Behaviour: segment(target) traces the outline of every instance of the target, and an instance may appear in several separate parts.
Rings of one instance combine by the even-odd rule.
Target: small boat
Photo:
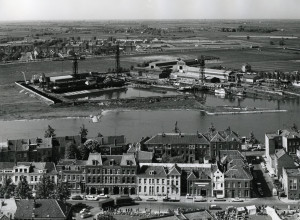
[[[218,88],[220,89],[215,89],[214,93],[215,91],[215,94],[225,95],[226,94],[226,90],[223,88]]]
[[[239,92],[235,95],[241,97],[245,96],[245,92]]]
[[[295,87],[300,87],[300,81],[296,81],[292,82],[292,85]]]
[[[180,87],[179,86],[178,91],[189,91],[193,88],[191,86],[187,86],[185,87]]]

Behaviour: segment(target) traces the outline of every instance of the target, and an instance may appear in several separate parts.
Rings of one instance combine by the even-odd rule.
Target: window
[[[19,172],[18,171],[18,169],[15,169],[15,173]]]
[[[37,176],[35,176],[35,181],[37,181]]]
[[[241,188],[241,182],[238,182],[238,188]]]
[[[290,179],[290,190],[296,190],[297,188],[297,179]]]
[[[144,184],[146,184],[146,177],[144,180]]]
[[[27,169],[24,169],[24,173],[27,173]]]
[[[248,182],[245,182],[245,186],[247,189],[248,185]]]
[[[157,191],[155,192],[159,193],[159,187],[157,185]]]
[[[141,186],[139,186],[139,192],[141,192]]]
[[[169,179],[168,181],[167,179],[167,185],[171,184],[170,183]]]
[[[151,179],[148,179],[148,183],[151,184]]]
[[[146,185],[145,187],[144,185],[144,193],[146,193],[147,189]]]
[[[30,180],[33,181],[33,176],[31,176]]]
[[[162,193],[164,193],[164,186],[162,186]]]
[[[157,184],[159,184],[159,179],[157,179]]]
[[[244,196],[247,197],[249,197],[249,191],[247,190],[244,191]]]
[[[141,184],[142,180],[140,178],[139,180],[139,184]]]
[[[15,176],[15,182],[19,181],[18,180],[18,176]]]
[[[165,180],[163,178],[162,180],[162,184],[164,184]]]

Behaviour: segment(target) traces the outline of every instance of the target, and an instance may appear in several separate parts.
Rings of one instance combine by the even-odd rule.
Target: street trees
[[[32,197],[32,193],[26,178],[23,175],[22,177],[21,175],[20,180],[18,184],[15,189],[14,193],[16,194],[13,194],[17,197],[21,198],[22,199],[30,199]]]
[[[86,160],[87,160],[89,155],[89,151],[87,147],[83,144],[81,144],[78,149],[78,152],[77,159]]]
[[[2,186],[0,188],[0,195],[5,198],[10,198],[10,195],[11,197],[14,191],[15,187],[15,185],[13,183],[12,179],[9,177],[5,176],[3,182]]]
[[[81,137],[81,143],[84,143],[87,139],[88,131],[89,130],[85,128],[84,123],[81,128],[80,126],[80,132],[79,133]]]
[[[55,128],[54,130],[49,124],[48,127],[46,131],[45,132],[44,137],[47,138],[51,137],[55,137],[57,135],[53,132],[55,132]]]
[[[77,146],[73,143],[72,142],[68,142],[66,145],[65,150],[65,159],[75,159],[77,154],[78,154],[77,150],[78,152]]]
[[[55,193],[55,199],[65,202],[66,200],[70,198],[71,194],[71,193],[68,187],[68,183],[61,182],[56,186]]]
[[[40,180],[38,184],[36,186],[36,198],[41,199],[49,199],[54,197],[55,195],[55,185],[53,181],[52,180],[49,175],[43,175]]]

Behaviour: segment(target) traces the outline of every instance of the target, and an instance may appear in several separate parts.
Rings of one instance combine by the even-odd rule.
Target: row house
[[[15,164],[16,163],[6,162],[1,162],[0,165],[0,185],[4,184],[5,179],[6,179],[10,178],[15,185],[17,185],[21,179],[21,177],[22,177],[26,178],[27,182],[28,182],[29,186],[33,191],[34,192],[37,184],[44,175],[48,175],[56,185],[57,181],[57,174],[58,174],[56,170],[55,164],[51,162],[19,162]]]
[[[280,180],[282,176],[282,170],[284,167],[295,168],[296,168],[296,166],[294,162],[293,157],[287,153],[284,149],[280,149],[273,155],[271,155],[270,165],[274,171],[274,173]]]
[[[210,144],[210,154],[212,159],[216,159],[218,156],[220,151],[225,150],[237,150],[241,151],[241,147],[242,143],[241,137],[236,132],[232,131],[230,127],[227,128],[227,129],[220,131],[215,130],[214,128],[210,128],[210,131],[204,134],[203,134],[208,140]]]
[[[161,159],[164,154],[171,157],[179,156],[183,157],[185,162],[190,163],[196,163],[194,162],[202,163],[205,156],[210,156],[210,150],[209,148],[210,144],[208,140],[200,133],[193,134],[187,133],[159,133],[148,140],[143,144],[146,151],[153,152],[154,156],[157,160]]]
[[[15,185],[17,185],[21,179],[21,175],[22,176],[27,179],[29,186],[33,191],[33,193],[36,189],[36,186],[44,175],[50,176],[51,180],[56,184],[57,184],[57,173],[56,168],[54,163],[50,162],[19,162],[13,167],[14,173],[12,180]]]
[[[196,134],[190,133],[160,133],[147,140],[143,145],[146,150],[154,153],[154,157],[159,159],[165,154],[171,157],[182,155],[186,163],[203,163],[207,157],[208,158],[214,161],[217,157],[220,150],[241,150],[242,141],[239,135],[235,132],[229,128],[223,131],[217,131],[214,129],[206,133],[202,134],[198,132]]]
[[[288,199],[293,200],[299,200],[300,198],[300,172],[299,168],[294,168],[284,167],[283,169],[282,182],[282,186],[286,196],[287,196]]]
[[[88,194],[97,194],[101,193],[110,194],[136,194],[136,183],[137,165],[136,160],[133,154],[113,155],[103,155],[99,153],[90,153],[88,160],[83,161],[81,160],[61,160],[57,165],[57,169],[62,179],[68,183],[72,192],[80,193],[84,192]]]
[[[36,138],[26,139],[8,140],[1,144],[0,153],[0,161],[5,162],[46,162],[50,161],[56,163],[60,159],[64,157],[65,150],[65,146],[70,143],[72,143],[78,146],[81,144],[81,139],[80,135],[76,136],[55,137],[47,138]]]
[[[100,147],[100,153],[103,155],[121,155],[128,150],[128,146],[126,143],[126,139],[124,135],[118,135],[120,136],[115,135],[117,136],[106,136],[91,138],[89,138],[95,140],[99,143]]]
[[[212,195],[212,179],[211,174],[212,174],[210,169],[203,169],[201,170],[191,171],[187,178],[187,191],[190,195],[197,196],[211,197]]]
[[[4,184],[5,180],[9,178],[13,179],[14,171],[13,166],[14,168],[15,163],[13,162],[0,162],[0,186],[2,186]]]
[[[294,155],[296,155],[298,149],[299,151],[300,147],[300,133],[298,130],[294,129],[285,129],[283,130],[278,130],[277,132],[271,133],[266,133],[265,136],[265,141],[266,155],[269,160],[271,159],[270,157],[275,154],[278,150],[283,149],[289,154]]]
[[[178,166],[174,165],[171,167],[145,165],[141,167],[140,171],[137,177],[138,181],[137,186],[138,184],[138,194],[148,196],[159,196],[163,195],[173,197],[180,197],[181,193],[181,170]]]
[[[85,171],[86,161],[82,160],[70,159],[64,159],[59,161],[56,167],[57,167],[58,176],[58,180],[63,182],[68,183],[68,186],[71,192],[71,194],[78,194],[85,193],[85,187],[86,179]]]

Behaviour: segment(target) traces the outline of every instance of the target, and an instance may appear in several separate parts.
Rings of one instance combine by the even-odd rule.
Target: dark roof
[[[20,200],[16,202],[17,204],[17,210],[15,214],[15,218],[18,219],[32,219],[34,213],[35,218],[67,218],[70,209],[70,205],[64,204],[53,199],[39,199],[35,200]]]
[[[147,144],[209,144],[208,140],[201,134],[179,133],[159,133],[151,138],[144,143]]]
[[[235,141],[240,142],[241,140],[240,135],[239,137],[238,133],[237,133],[233,131],[229,128],[226,129],[222,131],[206,132],[208,133],[203,134],[209,141],[216,142],[226,142]]]
[[[233,179],[248,180],[252,180],[253,178],[248,167],[234,166],[225,172],[225,179]]]
[[[114,161],[114,165],[116,166],[120,166],[122,158],[122,155],[102,155],[102,162],[103,166],[108,166],[110,165],[110,161]]]
[[[38,173],[39,170],[47,170],[47,173],[56,174],[57,171],[56,170],[55,164],[52,162],[18,162],[17,165],[21,165],[30,166],[30,172],[37,173]]]
[[[141,162],[152,162],[153,156],[153,152],[143,151],[138,151],[137,154],[137,160]]]
[[[15,164],[14,162],[0,162],[0,170],[9,169],[14,169],[12,168],[16,165]]]
[[[142,166],[141,168],[138,176],[143,177],[166,177],[167,175],[167,170],[162,166]],[[152,175],[149,173],[152,171],[154,171],[154,174]]]

